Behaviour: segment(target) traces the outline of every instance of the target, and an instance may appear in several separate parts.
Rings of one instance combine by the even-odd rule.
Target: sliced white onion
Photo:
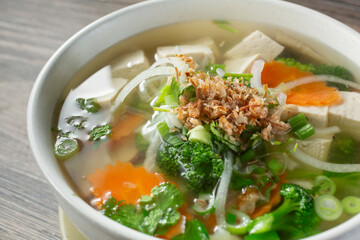
[[[183,61],[178,57],[167,57],[169,58],[164,58],[157,61],[149,68],[156,68],[160,66],[166,65],[167,66],[172,66],[177,69],[178,73],[179,74],[180,74],[179,78],[180,84],[184,85],[185,84],[187,83],[186,76],[186,72],[190,71],[189,70],[189,66]]]
[[[251,72],[253,75],[253,76],[250,81],[250,86],[253,88],[258,88],[262,87],[261,79],[261,75],[265,62],[264,60],[260,59],[254,62],[251,68]]]
[[[232,153],[228,152],[226,152],[224,158],[224,169],[222,174],[220,178],[220,183],[218,187],[215,199],[215,214],[218,226],[224,226],[225,224],[225,208],[228,191],[229,186],[231,178],[233,167],[232,168],[233,162],[233,158]]]
[[[311,139],[327,137],[335,134],[341,132],[341,129],[337,126],[330,126],[332,127],[322,128],[316,128],[315,134],[308,139],[312,138]]]
[[[172,76],[176,74],[176,70],[172,67],[167,67],[163,67],[151,68],[142,72],[129,82],[120,92],[115,100],[114,104],[111,109],[113,113],[118,107],[123,102],[127,95],[143,81],[157,76],[164,76],[164,77],[168,76]]]
[[[291,89],[298,86],[315,82],[319,82],[323,81],[337,83],[345,85],[351,87],[355,89],[360,90],[360,85],[356,83],[346,80],[334,76],[328,75],[315,75],[317,76],[312,76],[300,78],[296,80],[291,81],[286,83],[286,84],[290,90]]]
[[[294,152],[290,154],[296,159],[306,164],[315,168],[333,172],[343,172],[341,173],[350,172],[359,172],[360,170],[360,164],[342,164],[330,163],[326,162],[316,159],[302,151],[298,149]]]
[[[183,125],[180,122],[176,116],[176,114],[169,112],[164,112],[164,113],[166,117],[166,122],[170,129],[171,128],[176,127],[181,129]]]
[[[279,93],[278,93],[277,97],[278,103],[279,101],[280,106],[282,106],[286,104],[287,96],[285,93],[281,92]]]

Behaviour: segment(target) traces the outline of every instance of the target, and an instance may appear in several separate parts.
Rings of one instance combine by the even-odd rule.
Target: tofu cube
[[[307,140],[301,141],[297,141],[298,145],[298,148],[304,152],[317,159],[322,161],[326,161],[328,157],[329,152],[331,143],[332,143],[332,135],[330,138],[322,139]]]
[[[351,128],[355,130],[360,129],[360,94],[355,92],[339,92],[343,100],[343,103],[339,105],[329,107],[329,121],[330,125],[336,125],[342,128]]]
[[[200,67],[203,68],[215,62],[215,57],[213,52],[210,48],[206,46],[196,45],[179,45],[177,46],[167,46],[159,47],[157,48],[157,52],[156,54],[159,59],[168,57],[172,57],[178,54],[182,54],[185,56],[191,56]]]
[[[208,47],[213,51],[215,58],[219,58],[220,56],[220,52],[218,47],[213,39],[209,37],[203,37],[205,38],[201,38],[189,41],[184,42],[183,45],[199,45]]]
[[[107,109],[105,108],[110,108],[113,102],[121,89],[125,86],[128,81],[127,79],[121,78],[114,78],[112,79],[113,85],[113,90],[108,93],[99,97],[97,97],[97,100],[101,107]]]
[[[239,43],[231,49],[225,53],[225,58],[232,59],[236,58],[240,58],[252,56],[256,54],[259,54],[267,61],[274,59],[284,50],[284,47],[273,40],[263,33],[257,30],[246,37]]]
[[[226,60],[224,63],[226,67],[226,72],[242,74],[243,73],[249,73],[251,69],[252,64],[257,60],[262,58],[260,54],[258,54],[248,57],[232,59]]]
[[[145,55],[143,50],[137,50],[139,51],[132,52],[121,56],[113,61],[111,65],[112,75],[113,78],[117,78],[132,79],[140,73],[150,67],[149,61]]]
[[[327,127],[328,125],[329,120],[328,111],[328,107],[326,106],[322,107],[310,106],[298,106],[298,111],[304,113],[307,118],[308,118],[309,122],[310,123],[314,126],[319,127]]]

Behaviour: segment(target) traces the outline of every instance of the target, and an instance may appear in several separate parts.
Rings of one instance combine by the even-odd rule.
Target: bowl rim
[[[33,154],[41,170],[55,192],[65,200],[73,210],[78,212],[81,216],[86,218],[93,222],[106,231],[114,232],[118,236],[125,232],[131,239],[159,239],[154,237],[146,235],[137,231],[117,223],[104,216],[94,209],[83,200],[78,197],[73,195],[73,190],[67,184],[65,180],[50,174],[48,165],[47,165],[42,153],[42,146],[37,142],[36,127],[36,120],[35,109],[38,104],[38,97],[50,71],[56,64],[60,57],[74,42],[78,41],[84,36],[114,19],[119,15],[142,8],[146,8],[150,6],[167,2],[178,2],[182,0],[152,0],[134,4],[108,14],[91,23],[76,33],[57,49],[55,53],[48,60],[40,72],[34,84],[28,101],[27,122],[28,137]],[[277,0],[253,0],[253,2],[264,3],[265,1],[274,4],[278,4],[300,12],[314,16],[330,23],[336,28],[346,33],[348,37],[352,37],[356,40],[360,42],[360,34],[353,29],[338,21],[326,15],[311,9],[293,3]],[[355,228],[360,222],[360,215],[356,215],[347,221],[328,230],[312,237],[306,238],[307,240],[326,239],[330,237],[339,236],[350,230]]]

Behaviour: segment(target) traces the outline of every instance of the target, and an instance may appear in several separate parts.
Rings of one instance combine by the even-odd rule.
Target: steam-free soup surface
[[[360,211],[360,169],[359,165],[360,115],[355,106],[360,101],[359,86],[355,82],[358,72],[356,65],[340,54],[319,43],[298,34],[269,26],[235,22],[216,21],[185,23],[154,29],[118,43],[95,58],[76,74],[60,105],[56,125],[54,151],[79,196],[105,215],[122,224],[147,234],[167,239],[240,239],[299,239],[322,232],[347,220]]]

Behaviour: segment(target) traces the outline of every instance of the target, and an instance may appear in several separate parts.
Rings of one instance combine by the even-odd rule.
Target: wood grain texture
[[[38,240],[61,239],[58,226],[57,204],[45,179],[32,156],[27,137],[26,128],[26,111],[29,94],[37,75],[46,61],[65,40],[82,28],[96,19],[113,11],[135,3],[141,0],[20,0],[0,0],[0,7],[0,161],[0,239],[34,239]],[[360,31],[360,0],[289,0],[289,2],[298,3],[329,15]]]

